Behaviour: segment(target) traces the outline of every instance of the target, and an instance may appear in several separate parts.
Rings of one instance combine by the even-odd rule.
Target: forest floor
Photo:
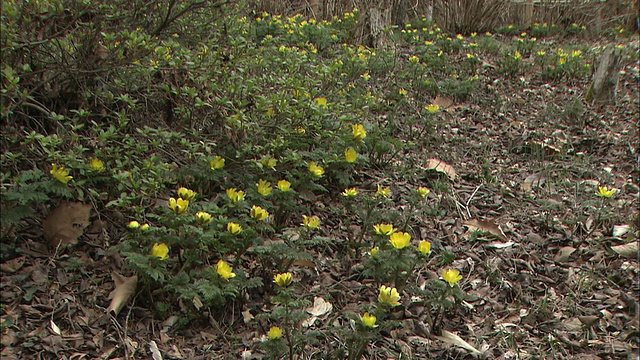
[[[430,239],[434,250],[449,250],[457,256],[452,265],[464,275],[459,285],[468,295],[462,306],[444,316],[443,329],[460,337],[463,341],[437,336],[424,326],[428,312],[420,302],[406,298],[391,314],[400,325],[374,339],[365,353],[366,359],[464,359],[476,356],[492,359],[638,359],[640,325],[638,321],[640,288],[637,251],[639,178],[639,64],[627,63],[621,76],[615,105],[593,107],[583,101],[588,80],[556,84],[542,80],[537,74],[506,77],[486,67],[481,75],[482,90],[461,104],[440,98],[442,114],[432,135],[410,140],[418,145],[400,156],[399,166],[451,181],[452,192],[432,198],[447,215],[420,219],[413,232],[415,239]],[[269,328],[253,317],[264,306],[264,298],[247,297],[224,311],[209,309],[209,315],[185,328],[174,329],[175,316],[160,321],[136,295],[115,319],[105,315],[113,285],[111,274],[124,268],[123,260],[109,250],[126,230],[109,214],[103,214],[103,223],[94,222],[73,248],[56,250],[48,246],[37,223],[25,229],[19,257],[2,264],[2,359],[151,359],[150,342],[154,341],[165,359],[262,359],[260,344]],[[331,247],[311,249],[314,261],[293,270],[300,283],[299,296],[312,301],[318,296],[333,306],[319,316],[311,328],[329,329],[339,323],[348,325],[343,313],[353,311],[348,304],[376,299],[378,292],[361,277],[362,259],[333,252]],[[390,171],[378,170],[358,175],[392,184],[394,193],[407,192],[423,184],[420,180],[407,180]],[[328,337],[309,345],[300,359],[330,358],[342,340]],[[336,239],[358,228],[329,219],[321,232]],[[429,158],[437,158],[452,166],[441,173],[425,171]],[[416,285],[440,276],[427,267],[416,276]],[[612,198],[597,197],[598,186],[619,189]],[[485,235],[468,237],[473,229],[483,230]]]

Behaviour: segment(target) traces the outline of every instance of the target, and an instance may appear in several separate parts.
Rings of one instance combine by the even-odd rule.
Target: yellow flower
[[[547,53],[545,51],[541,50],[537,52],[537,55],[539,56],[543,56]]]
[[[381,185],[377,185],[377,188],[376,197],[380,197],[387,198],[391,196],[391,191],[389,187],[382,187]]]
[[[390,241],[393,247],[397,249],[402,249],[406,247],[410,244],[411,236],[409,233],[403,232],[396,232],[390,235]]]
[[[376,323],[377,319],[376,316],[372,315],[367,312],[365,312],[361,317],[361,321],[364,326],[366,327],[373,328],[377,327]]]
[[[318,106],[322,108],[326,108],[327,106],[327,99],[323,97],[319,97],[315,99],[314,100]]]
[[[350,147],[345,150],[345,160],[350,163],[351,163],[355,162],[358,156],[356,150],[351,147]]]
[[[429,189],[426,187],[420,187],[417,189],[417,193],[423,198],[427,198],[425,197],[430,193],[430,189]]]
[[[176,214],[180,214],[185,213],[189,205],[189,200],[187,200],[180,198],[176,199],[172,197],[169,201],[169,205],[170,209],[174,211]]]
[[[558,61],[559,63],[559,64],[563,65],[565,64],[567,60],[566,57],[560,57]]]
[[[400,305],[400,296],[396,288],[392,288],[384,286],[383,284],[380,288],[378,299],[380,302],[390,304],[388,305],[395,306]]]
[[[313,161],[309,163],[309,171],[314,175],[318,177],[322,177],[324,173],[324,168],[321,166],[317,165],[317,163]]]
[[[310,229],[315,229],[319,227],[321,221],[320,220],[318,216],[314,215],[309,217],[305,215],[303,215],[303,221],[302,225],[307,228]]]
[[[518,60],[522,60],[522,56],[520,52],[518,51],[516,51],[513,57],[515,58],[513,59],[520,61]]]
[[[357,195],[358,193],[357,189],[355,187],[353,188],[346,188],[341,194],[342,196],[349,197],[353,197]]]
[[[258,191],[261,195],[266,197],[266,196],[270,195],[273,189],[270,182],[260,179],[257,185],[257,189]]]
[[[367,133],[362,124],[353,124],[352,127],[352,134],[353,138],[357,141],[362,141],[367,135]]]
[[[463,35],[459,34],[456,35],[458,36],[456,36],[458,40],[463,40],[464,39]]]
[[[292,273],[288,272],[284,273],[281,273],[274,276],[274,281],[278,286],[285,287],[289,285],[292,281]]]
[[[147,223],[140,225],[140,229],[141,231],[145,231],[149,230],[150,226],[148,223]]]
[[[300,135],[304,135],[306,133],[306,129],[303,127],[298,127],[295,129],[297,134]]]
[[[450,286],[454,286],[457,283],[462,279],[462,276],[458,270],[454,269],[446,269],[444,270],[443,271],[443,275],[442,275],[444,280],[449,283]]]
[[[613,188],[609,190],[607,186],[599,186],[597,194],[599,196],[607,198],[611,198],[617,191],[618,190]]]
[[[269,213],[263,208],[259,206],[253,205],[250,211],[250,216],[255,219],[258,220],[262,220],[266,219],[269,215]]]
[[[372,258],[377,259],[378,259],[380,255],[379,254],[379,247],[374,247],[376,248],[372,248],[369,253]]]
[[[407,90],[406,90],[402,88],[400,89],[399,89],[398,93],[400,94],[398,95],[405,96],[408,94]]]
[[[127,226],[128,228],[133,229],[138,229],[140,226],[139,222],[134,220],[135,221],[130,221]]]
[[[426,105],[426,110],[430,113],[432,114],[438,112],[439,108],[440,108],[439,105],[435,104],[431,104],[427,106]]]
[[[217,170],[223,168],[225,164],[225,159],[219,156],[215,156],[210,162],[210,168],[213,170]]]
[[[63,183],[66,184],[72,179],[72,176],[69,176],[69,171],[62,166],[59,169],[56,164],[52,164],[52,168],[50,171],[50,173],[54,178]]]
[[[574,58],[583,56],[582,55],[582,51],[580,50],[574,50],[571,55]]]
[[[160,260],[164,260],[168,258],[168,254],[169,250],[168,246],[164,243],[155,243],[152,248],[151,253],[152,256],[157,258]]]
[[[180,187],[177,192],[179,197],[184,200],[190,201],[191,200],[195,197],[196,193],[195,191],[188,189],[184,187]]]
[[[274,326],[270,328],[269,333],[268,335],[271,340],[276,340],[281,338],[283,333],[282,329]]]
[[[409,61],[412,63],[417,63],[419,62],[419,58],[418,57],[414,55],[414,56],[409,57]]]
[[[279,180],[277,184],[278,189],[283,192],[291,191],[290,190],[291,183],[289,181],[285,180]]]
[[[211,223],[213,218],[212,218],[211,214],[201,211],[196,213],[196,220],[198,224],[205,225]]]
[[[227,227],[227,229],[231,234],[236,235],[242,232],[243,230],[242,226],[240,224],[233,222],[228,222]]]
[[[418,251],[424,255],[425,255],[429,254],[431,251],[431,243],[428,241],[421,241],[418,246]]]
[[[235,188],[230,188],[226,190],[226,193],[231,202],[235,203],[244,200],[245,195],[244,191],[240,190],[238,190]]]
[[[371,75],[367,72],[361,75],[361,77],[366,81],[368,81],[371,77]]]
[[[382,223],[380,224],[376,224],[374,225],[374,229],[376,233],[382,235],[386,235],[388,236],[394,233],[397,229],[394,228],[392,224],[386,224]]]
[[[92,158],[90,161],[90,165],[93,170],[97,172],[103,172],[105,169],[104,162],[97,158]]]
[[[216,263],[215,268],[218,274],[219,275],[226,280],[228,280],[231,278],[235,277],[237,275],[231,270],[233,270],[231,266],[223,260],[219,260],[217,264]]]

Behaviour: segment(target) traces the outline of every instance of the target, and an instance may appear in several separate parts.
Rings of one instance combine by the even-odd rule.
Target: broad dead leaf
[[[427,170],[434,170],[446,174],[450,180],[455,181],[457,177],[457,174],[454,168],[450,165],[438,159],[433,158],[427,160],[426,165]]]
[[[453,100],[445,96],[437,96],[433,102],[433,104],[437,105],[441,108],[444,109],[448,108],[453,104]]]
[[[328,313],[332,310],[333,306],[330,302],[328,302],[321,297],[315,297],[313,306],[306,309],[306,310],[310,315],[317,316],[322,316]]]
[[[20,269],[24,264],[25,262],[25,258],[26,257],[22,256],[5,262],[0,265],[0,271],[7,273],[13,273]]]
[[[112,301],[106,311],[114,316],[117,316],[120,311],[125,304],[135,292],[137,284],[138,277],[136,275],[129,277],[125,277],[113,271],[112,278],[115,283],[115,289],[110,293],[109,298]]]
[[[89,224],[89,220],[91,205],[77,202],[71,203],[64,203],[50,213],[48,217],[43,222],[43,232],[46,239],[54,246],[66,246],[78,243],[78,238],[82,235],[84,230]]]
[[[530,191],[534,188],[537,188],[543,185],[546,181],[546,177],[539,173],[535,174],[532,174],[527,177],[521,185],[522,190],[526,191]]]
[[[621,257],[630,258],[636,258],[638,257],[639,245],[638,241],[634,241],[632,242],[611,247],[613,251],[620,255]]]
[[[306,309],[306,310],[311,316],[303,321],[302,326],[304,327],[308,327],[312,326],[319,317],[327,314],[331,312],[333,308],[333,305],[325,300],[321,297],[315,297],[313,306]]]
[[[460,347],[466,350],[475,355],[481,355],[482,353],[474,347],[464,340],[457,335],[443,329],[441,336],[434,336],[442,341],[446,343]]]
[[[250,309],[246,309],[248,310],[242,311],[243,319],[243,320],[245,324],[250,322],[254,319],[254,315],[250,312]]]
[[[630,226],[625,224],[623,225],[614,225],[612,233],[613,238],[614,237],[621,237],[630,231]]]
[[[561,263],[567,261],[572,253],[576,251],[576,249],[572,247],[568,246],[560,249],[556,255],[555,254],[554,261],[557,262]]]
[[[503,241],[508,241],[508,239],[500,227],[493,220],[489,220],[469,219],[462,224],[468,228],[463,236],[467,237],[471,235],[475,231],[481,231],[490,234],[499,239]]]

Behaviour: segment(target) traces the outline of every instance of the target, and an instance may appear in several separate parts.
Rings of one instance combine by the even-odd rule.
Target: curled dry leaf
[[[427,170],[434,170],[443,173],[447,175],[451,181],[455,181],[457,177],[457,174],[454,168],[450,165],[438,159],[433,158],[427,160],[426,165]]]
[[[43,232],[46,239],[54,246],[66,246],[78,243],[78,238],[83,234],[84,230],[89,224],[89,220],[91,205],[78,202],[71,202],[62,204],[50,213],[48,217],[43,222]]]
[[[475,231],[480,231],[484,233],[490,234],[499,239],[503,241],[509,241],[499,225],[490,220],[469,219],[462,224],[468,228],[463,236],[468,237]]]
[[[136,275],[129,277],[125,277],[113,271],[112,278],[115,283],[115,289],[110,293],[109,298],[112,301],[106,311],[114,316],[117,316],[120,311],[125,304],[135,292],[137,284],[138,277]]]

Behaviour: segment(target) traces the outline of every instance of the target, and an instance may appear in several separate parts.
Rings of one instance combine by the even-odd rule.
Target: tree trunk
[[[389,35],[390,28],[392,24],[392,20],[391,16],[393,8],[393,0],[374,0],[369,4],[370,6],[368,10],[368,17],[371,41],[371,45],[376,48],[383,48],[391,44]]]
[[[585,96],[586,101],[596,105],[603,106],[609,103],[615,103],[621,64],[621,57],[620,50],[613,45],[608,45],[602,56],[591,85]]]

